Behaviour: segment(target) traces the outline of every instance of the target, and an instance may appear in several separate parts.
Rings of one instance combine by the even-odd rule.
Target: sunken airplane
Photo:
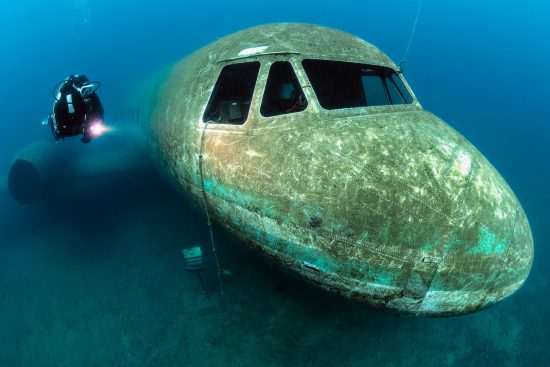
[[[529,274],[533,258],[533,239],[526,215],[511,189],[484,156],[454,129],[422,107],[394,62],[376,47],[347,33],[319,26],[299,24],[275,24],[252,28],[230,35],[199,50],[164,71],[136,90],[131,111],[152,155],[170,181],[206,209],[208,216],[266,257],[320,287],[369,307],[417,316],[448,316],[473,312],[502,300],[520,288]]]

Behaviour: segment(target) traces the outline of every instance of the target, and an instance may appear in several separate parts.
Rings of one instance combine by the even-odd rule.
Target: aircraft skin
[[[347,33],[314,25],[296,24],[273,24],[249,29],[230,35],[199,50],[163,72],[157,88],[146,87],[148,93],[133,102],[140,105],[136,118],[145,131],[151,151],[172,183],[207,209],[210,217],[266,257],[323,288],[368,306],[402,314],[425,316],[448,316],[473,312],[499,301],[515,292],[527,279],[533,260],[533,239],[526,215],[511,189],[495,169],[475,147],[442,120],[423,109],[402,77],[404,83],[414,99],[411,104],[363,107],[327,110],[321,106],[302,64],[303,59],[335,60],[388,67],[399,73],[398,67],[379,49]],[[224,124],[202,120],[223,66],[258,60],[260,67],[247,120],[242,124]],[[259,110],[271,63],[289,60],[300,83],[307,101],[307,108],[300,112],[264,117]]]

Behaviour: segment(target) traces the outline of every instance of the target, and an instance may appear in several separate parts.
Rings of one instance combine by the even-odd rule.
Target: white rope
[[[402,62],[406,62],[408,53],[413,40],[416,29],[423,2],[423,0],[419,0],[418,8],[417,11],[415,19],[413,25],[405,51]]]
[[[212,248],[212,252],[214,256],[217,268],[217,274],[222,305],[224,305],[224,291],[221,276],[221,269],[213,234],[212,224],[208,210],[207,204],[206,193],[204,185],[203,172],[202,165],[203,159],[203,155],[204,137],[208,124],[205,124],[201,138],[200,150],[199,155],[199,169],[201,181],[201,196],[204,209],[206,214],[209,230]]]

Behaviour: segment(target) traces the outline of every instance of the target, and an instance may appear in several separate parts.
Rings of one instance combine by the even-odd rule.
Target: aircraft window
[[[413,99],[398,75],[390,68],[345,62],[320,60],[303,60],[302,64],[311,83],[321,106],[327,110],[357,107],[412,103]]]
[[[395,100],[393,96],[392,97],[393,104],[401,104],[399,103],[409,104],[413,102],[413,99],[411,95],[408,91],[400,77],[396,73],[392,72],[389,82],[393,86],[389,88],[391,94],[393,90],[399,94],[395,96]],[[394,101],[403,101],[398,103]]]
[[[228,65],[223,68],[217,81],[205,113],[202,119],[206,122],[226,124],[243,124],[247,118],[253,93],[257,78],[260,66],[260,62],[243,63]]]
[[[270,69],[262,102],[260,110],[261,114],[266,117],[298,112],[305,110],[307,106],[307,101],[294,71],[290,63],[286,61],[273,62]]]

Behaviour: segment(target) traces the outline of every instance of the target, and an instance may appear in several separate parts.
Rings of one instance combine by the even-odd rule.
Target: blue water
[[[223,263],[235,273],[226,280],[227,312],[209,312],[198,281],[185,271],[178,251],[186,244],[210,241],[202,216],[152,172],[141,172],[128,177],[73,188],[62,203],[22,207],[5,195],[0,196],[0,366],[127,366],[150,365],[228,366],[354,366],[379,365],[435,366],[454,365],[549,366],[550,362],[549,224],[550,191],[549,187],[550,121],[548,110],[550,75],[545,68],[550,64],[550,3],[533,0],[473,1],[448,1],[424,0],[404,73],[423,106],[456,128],[486,156],[509,183],[520,200],[531,223],[535,244],[535,259],[530,278],[515,295],[491,308],[466,316],[444,319],[402,318],[360,308],[292,280],[280,292],[271,285],[272,268],[222,231],[217,231]],[[418,7],[418,1],[250,1],[212,2],[150,1],[64,0],[49,2],[23,0],[3,4],[0,14],[0,99],[3,133],[0,137],[0,178],[6,173],[17,149],[51,135],[39,124],[52,107],[51,88],[70,73],[84,73],[103,82],[100,92],[109,122],[117,124],[120,106],[128,85],[226,34],[259,24],[284,21],[315,23],[348,31],[376,45],[398,62],[403,56]],[[215,291],[216,281],[211,272],[205,275],[207,286]]]

